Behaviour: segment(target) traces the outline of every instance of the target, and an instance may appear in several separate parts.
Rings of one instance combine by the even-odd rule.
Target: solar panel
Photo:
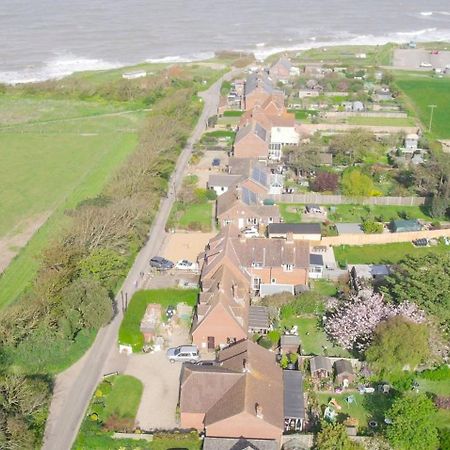
[[[256,204],[257,202],[257,197],[255,193],[244,187],[242,189],[242,200],[245,204],[249,205]]]
[[[265,170],[259,166],[255,166],[252,171],[252,178],[257,182],[266,187],[268,186],[268,183],[267,174]]]

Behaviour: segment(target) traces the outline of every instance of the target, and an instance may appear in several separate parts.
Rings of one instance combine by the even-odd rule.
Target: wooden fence
[[[317,193],[307,193],[303,194],[275,194],[267,196],[272,199],[277,203],[291,203],[308,204],[331,205],[348,204],[371,205],[413,206],[420,206],[426,204],[428,199],[427,197],[350,197],[339,195],[325,195]]]

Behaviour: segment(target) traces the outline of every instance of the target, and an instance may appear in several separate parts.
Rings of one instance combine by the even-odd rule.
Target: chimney
[[[262,406],[258,403],[255,404],[256,417],[260,419],[262,419],[264,418],[263,414],[263,410]]]

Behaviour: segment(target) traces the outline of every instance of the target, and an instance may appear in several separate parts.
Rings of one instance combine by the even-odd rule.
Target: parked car
[[[197,346],[193,345],[184,345],[168,349],[166,355],[171,363],[180,362],[185,362],[196,363],[200,358]]]
[[[220,166],[221,160],[218,158],[214,158],[212,161],[212,165],[213,167],[217,167]]]
[[[150,259],[150,266],[160,270],[168,270],[173,268],[174,267],[174,263],[160,256],[155,256]]]
[[[185,259],[178,261],[176,265],[175,266],[176,269],[181,270],[187,270],[194,271],[198,269],[198,264],[187,260]]]
[[[242,233],[245,237],[259,237],[259,233],[256,227],[251,227],[243,230]]]

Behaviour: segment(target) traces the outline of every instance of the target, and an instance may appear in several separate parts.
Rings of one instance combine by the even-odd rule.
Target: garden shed
[[[315,378],[323,378],[330,377],[332,373],[332,364],[330,359],[326,357],[322,356],[316,356],[310,359],[310,368],[311,376]]]
[[[249,332],[252,333],[266,334],[270,328],[270,324],[268,308],[264,306],[251,305],[249,310],[248,325]]]
[[[419,221],[415,219],[413,220],[395,220],[391,222],[391,228],[393,232],[408,232],[421,231],[422,227],[419,222]]]
[[[305,408],[303,388],[303,377],[301,372],[296,370],[283,370],[284,398],[284,409],[285,431],[302,431],[305,418]]]
[[[282,335],[280,339],[280,341],[281,353],[285,354],[290,353],[298,353],[298,352],[300,345],[300,337],[297,335]]]
[[[352,383],[355,379],[355,374],[351,363],[349,360],[342,359],[335,361],[334,365],[335,371],[335,379],[339,384],[343,384],[346,379],[348,383]]]

